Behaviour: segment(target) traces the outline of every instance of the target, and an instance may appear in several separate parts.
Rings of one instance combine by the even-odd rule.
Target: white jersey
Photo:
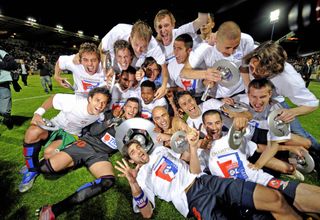
[[[155,208],[155,196],[158,196],[159,198],[168,202],[172,202],[177,210],[186,218],[189,211],[187,199],[185,189],[192,184],[192,183],[198,175],[190,173],[189,166],[186,162],[178,158],[180,154],[178,155],[168,148],[162,146],[158,146],[153,151],[150,156],[150,161],[146,164],[141,167],[138,173],[137,180],[139,185],[147,196],[149,200]],[[133,199],[134,209],[137,213],[138,209]]]
[[[165,46],[164,47],[162,43],[159,43],[165,54],[165,57],[166,63],[170,63],[175,57],[174,53],[173,52],[173,46],[175,38],[180,35],[183,34],[187,33],[188,34],[194,38],[197,36],[193,26],[193,22],[189,22],[189,23],[183,25],[176,29],[173,29],[172,32],[172,41],[169,45]],[[197,43],[196,41],[193,42]]]
[[[220,139],[213,142],[211,147],[208,166],[210,171],[212,175],[228,178],[242,179],[248,181],[250,181],[264,185],[267,185],[269,181],[274,177],[269,174],[263,172],[261,169],[257,170],[250,169],[248,166],[249,162],[248,163],[247,157],[252,156],[258,146],[254,142],[244,140],[242,145],[239,149],[235,150],[229,147],[228,141],[229,135],[225,135]]]
[[[168,105],[166,100],[163,96],[162,98],[155,100],[154,100],[150,103],[149,104],[145,104],[141,97],[140,99],[141,99],[142,110],[141,111],[141,117],[147,119],[151,119],[152,117],[152,110],[157,106],[162,106],[166,108],[166,110]]]
[[[197,94],[199,94],[204,91],[204,87],[201,80],[199,79],[190,79],[182,78],[180,77],[180,73],[184,66],[184,64],[178,64],[176,60],[176,58],[173,58],[171,62],[168,64],[168,68],[169,76],[170,80],[177,86],[187,91],[193,91]]]
[[[319,99],[317,99],[313,93],[311,93],[309,89],[305,87],[305,83],[300,74],[296,71],[292,65],[286,62],[284,68],[283,72],[269,79],[275,87],[275,95],[278,96],[276,100],[283,103],[285,97],[289,98],[291,102],[298,106],[307,106],[314,107],[319,106]]]
[[[214,109],[219,110],[220,110],[220,107],[224,104],[220,101],[212,98],[198,105],[201,111],[201,115],[196,118],[192,118],[188,117],[186,121],[187,124],[191,127],[196,129],[205,135],[207,134],[206,130],[203,125],[202,118],[202,114],[208,110]]]
[[[113,61],[115,61],[115,57],[114,44],[117,40],[125,40],[129,41],[130,36],[132,28],[133,25],[125,24],[119,24],[115,26],[103,37],[101,42],[103,51],[110,51],[110,54]],[[142,64],[144,62],[145,58],[151,56],[155,59],[157,63],[161,65],[165,63],[165,57],[158,43],[153,36],[152,37],[149,43],[147,51],[140,56],[141,57],[134,57],[134,59],[131,65],[134,67],[139,68]]]
[[[241,37],[240,44],[232,55],[228,57],[226,57],[217,49],[216,45],[212,46],[206,47],[206,50],[195,50],[195,54],[189,61],[192,67],[196,66],[200,63],[204,61],[207,67],[212,67],[214,63],[222,59],[230,61],[234,63],[239,67],[242,65],[242,59],[245,55],[254,50],[254,42],[253,38],[249,35],[241,32]],[[242,91],[246,89],[245,88],[241,75],[239,82],[235,85],[231,87],[224,87],[218,83],[215,98],[222,98],[229,97]]]
[[[252,136],[255,128],[263,129],[264,130],[268,130],[267,136],[267,140],[270,141],[283,141],[287,140],[291,138],[291,133],[287,134],[289,135],[279,137],[274,134],[270,129],[268,122],[268,118],[269,114],[275,110],[284,108],[278,102],[274,100],[268,104],[265,108],[263,112],[256,112],[249,104],[249,102],[248,95],[243,94],[238,96],[241,102],[247,104],[247,107],[250,113],[252,113],[253,117],[249,122],[249,125],[252,131],[251,134]],[[289,125],[289,129],[290,131],[290,127]]]
[[[72,72],[73,74],[74,86],[76,94],[77,93],[83,93],[87,94],[88,92],[94,88],[104,86],[106,85],[104,73],[100,62],[98,69],[96,73],[92,75],[88,74],[82,64],[74,64],[73,61],[75,55],[64,55],[59,57],[59,68],[63,70],[68,70]]]
[[[53,107],[58,110],[60,110],[59,114],[50,120],[55,124],[55,125],[62,129],[71,134],[78,135],[78,137],[81,133],[82,128],[86,127],[86,126],[91,124],[99,119],[101,120],[104,118],[103,113],[97,115],[93,115],[89,114],[87,109],[88,103],[87,98],[70,94],[56,94],[53,99]]]
[[[122,108],[128,98],[133,97],[139,98],[140,96],[140,89],[139,87],[127,89],[128,90],[122,90],[119,84],[120,83],[116,83],[113,88],[112,90],[111,97],[111,102],[109,106],[110,109],[114,110],[114,109],[119,107]]]

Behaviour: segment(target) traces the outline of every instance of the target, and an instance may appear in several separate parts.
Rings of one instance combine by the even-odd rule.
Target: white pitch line
[[[13,99],[13,102],[20,101],[28,100],[32,99],[36,99],[44,97],[47,97],[51,95],[41,95],[43,96],[39,96],[29,97],[17,99]]]

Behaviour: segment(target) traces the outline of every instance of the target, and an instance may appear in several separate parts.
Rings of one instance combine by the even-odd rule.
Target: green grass
[[[22,177],[19,173],[19,169],[24,165],[24,161],[22,153],[22,144],[24,133],[28,127],[34,111],[50,96],[45,93],[41,87],[39,76],[30,76],[28,79],[28,87],[24,87],[22,81],[20,84],[23,88],[18,94],[12,90],[13,98],[13,103],[12,114],[16,120],[16,124],[12,130],[8,130],[5,126],[0,123],[0,179],[1,197],[0,219],[36,219],[34,214],[36,209],[43,205],[55,203],[65,198],[75,192],[83,184],[94,180],[94,178],[85,167],[69,173],[55,180],[50,180],[46,179],[41,175],[37,178],[32,189],[25,193],[20,193],[17,189]],[[60,215],[58,219],[142,219],[140,215],[132,212],[132,198],[129,186],[125,178],[118,178],[115,186],[110,190]],[[157,199],[154,219],[184,219],[176,210],[173,205]],[[62,88],[53,80],[53,93],[70,93],[71,90]],[[50,110],[44,116],[49,119],[56,114],[57,110]],[[120,154],[117,154],[112,157],[112,163],[120,159]],[[72,75],[65,75],[71,83],[72,81]]]
[[[49,95],[46,94],[41,87],[39,76],[29,76],[29,87],[23,87],[21,92],[17,93],[13,91],[13,104],[12,113],[15,119],[16,124],[12,130],[8,130],[4,125],[0,124],[0,179],[1,197],[0,219],[37,219],[34,215],[36,209],[43,205],[55,203],[63,199],[74,192],[78,188],[85,183],[94,180],[94,179],[86,169],[82,168],[72,172],[55,180],[49,180],[40,175],[37,179],[32,189],[25,193],[19,193],[18,186],[21,180],[21,176],[18,172],[21,167],[24,163],[22,152],[22,141],[26,130],[35,111]],[[130,189],[125,178],[118,178],[115,186],[110,190],[60,215],[58,219],[142,219],[139,214],[134,214],[132,209]],[[172,204],[160,201],[157,198],[154,219],[183,219],[183,217],[177,212]],[[304,127],[319,140],[320,136],[320,110],[317,111],[307,116],[300,117],[300,120]],[[320,83],[312,82],[310,88],[319,99],[320,96]],[[65,93],[70,91],[60,87],[54,82],[54,93],[62,92]],[[306,181],[320,186],[320,182],[315,180],[314,175],[308,175]],[[51,110],[45,114],[45,118],[50,118],[58,112]],[[112,163],[119,159],[121,155],[117,154],[112,157]],[[71,75],[65,75],[72,82]]]

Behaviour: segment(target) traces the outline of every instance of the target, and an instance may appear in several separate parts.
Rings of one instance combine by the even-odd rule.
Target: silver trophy
[[[43,124],[37,123],[37,125],[41,128],[45,130],[52,131],[60,130],[59,129],[59,127],[57,126],[52,122],[48,119],[42,118],[42,119],[45,124]]]
[[[143,148],[148,152],[152,151],[153,148],[160,145],[160,143],[158,143],[156,139],[157,135],[154,131],[155,126],[152,122],[146,119],[140,118],[134,118],[123,121],[119,126],[115,127],[116,132],[115,137],[117,146],[120,152],[122,152],[122,149],[125,143],[132,139],[138,140]]]
[[[226,104],[226,103],[222,106],[220,107],[223,108],[224,108],[233,112],[239,112],[237,113],[248,111],[247,105],[241,102],[235,102],[234,104],[230,105],[231,104]]]
[[[279,137],[284,136],[285,136],[289,135],[290,131],[289,129],[289,125],[288,123],[284,123],[282,120],[278,120],[277,118],[280,114],[282,109],[279,109],[272,111],[269,115],[267,119],[270,130],[274,135]]]
[[[229,146],[233,149],[235,150],[239,148],[242,145],[243,137],[245,133],[245,131],[243,131],[235,130],[234,126],[233,125],[230,129],[230,133],[228,141]]]
[[[73,91],[75,91],[75,89],[70,82],[65,79],[61,81],[63,82],[63,83],[67,85],[67,87]]]
[[[204,92],[201,98],[201,101],[204,101],[202,102],[206,101],[208,96],[210,92],[210,84],[208,84],[205,91]]]
[[[189,149],[189,144],[186,137],[186,133],[183,131],[176,131],[172,136],[170,142],[170,146],[173,151],[177,153],[181,154]]]
[[[105,53],[105,59],[103,63],[103,68],[107,71],[112,68],[112,64],[111,55],[109,50],[108,49]],[[115,83],[115,77],[116,79],[115,72],[112,77],[112,79],[110,83],[111,84],[108,84],[109,89],[110,93],[111,93]]]
[[[237,65],[230,61],[223,59],[214,63],[212,67],[213,67],[220,71],[222,80],[219,82],[218,83],[225,87],[231,87],[235,85],[239,82],[240,78],[240,72],[238,67],[237,66]]]
[[[303,152],[303,157],[299,157],[299,156],[295,154],[290,152],[289,155],[289,163],[296,165],[296,169],[303,173],[303,174],[307,174],[312,172],[313,171],[315,167],[315,163],[312,157],[308,152],[304,151]]]

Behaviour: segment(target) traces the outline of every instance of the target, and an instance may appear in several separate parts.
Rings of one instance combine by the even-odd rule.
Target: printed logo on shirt
[[[107,132],[106,132],[104,136],[101,138],[102,142],[109,146],[109,147],[113,149],[117,149],[116,140],[112,135]]]
[[[151,119],[152,117],[152,113],[149,111],[145,109],[143,109],[141,113],[141,117],[147,119]]]
[[[251,120],[248,122],[249,126],[250,126],[254,128],[259,128],[259,124],[261,124],[259,122],[254,120]]]
[[[272,178],[274,179],[272,179],[268,182],[267,186],[271,188],[278,189],[282,188],[283,191],[286,187],[287,187],[289,182],[288,181],[284,181],[279,179]]]
[[[246,180],[248,177],[245,171],[245,169],[241,160],[237,152],[235,152],[233,153],[220,156],[217,157],[218,161],[217,163],[218,163],[220,169],[223,173],[224,177],[229,178],[229,177],[237,179],[241,179]],[[224,162],[219,162],[222,161]]]
[[[185,90],[191,91],[196,89],[196,82],[195,80],[181,79],[181,81],[183,85]]]
[[[112,106],[112,110],[118,109],[119,110],[122,108],[125,103],[125,101],[117,101],[113,103]]]
[[[242,59],[243,55],[243,53],[239,51],[240,52],[236,52],[233,56],[235,59],[240,60]]]
[[[86,80],[82,80],[82,82],[81,80],[84,91],[87,91],[88,92],[94,88],[98,87],[100,84],[100,82],[94,82]]]
[[[163,156],[159,161],[155,167],[154,169],[155,171],[156,176],[160,177],[160,178],[169,182],[171,182],[175,177],[177,173],[178,169],[177,165],[172,162],[172,161],[167,158]]]

